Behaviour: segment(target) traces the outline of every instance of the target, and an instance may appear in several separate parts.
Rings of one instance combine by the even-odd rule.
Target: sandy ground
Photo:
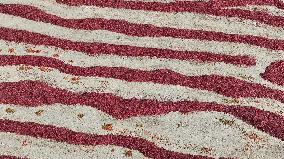
[[[134,116],[118,119],[97,107],[83,104],[45,103],[29,107],[16,102],[8,103],[4,101],[0,106],[0,120],[8,120],[20,122],[28,122],[65,128],[72,131],[98,135],[114,135],[129,136],[147,141],[166,152],[206,156],[216,158],[223,157],[227,158],[260,159],[281,159],[284,155],[284,142],[282,136],[271,135],[266,128],[262,130],[258,127],[242,120],[238,117],[228,113],[215,111],[169,112],[165,114]],[[152,72],[164,69],[170,70],[185,76],[208,76],[212,75],[229,76],[241,81],[261,85],[268,89],[275,90],[282,93],[284,90],[283,86],[274,83],[265,79],[260,76],[272,62],[283,60],[283,51],[249,44],[226,41],[217,41],[197,39],[189,39],[168,37],[133,36],[106,30],[87,30],[70,28],[11,15],[0,13],[0,27],[22,30],[45,35],[55,38],[69,40],[73,42],[96,43],[106,43],[116,45],[126,45],[132,47],[138,47],[175,50],[173,51],[181,51],[213,52],[220,55],[243,56],[249,56],[255,58],[256,64],[252,66],[243,66],[221,62],[205,62],[144,56],[125,56],[103,53],[96,55],[91,55],[82,51],[68,50],[55,46],[47,46],[0,40],[0,56],[15,56],[19,57],[34,56],[50,59],[55,59],[73,69],[79,67],[85,69],[96,67],[121,67]],[[54,67],[34,66],[23,64],[14,64],[0,67],[0,82],[19,83],[26,81],[39,81],[55,88],[76,94],[92,93],[111,94],[121,98],[127,105],[127,100],[136,99],[140,101],[147,100],[155,100],[158,104],[151,107],[159,107],[159,103],[166,102],[196,101],[201,102],[219,104],[229,107],[237,106],[257,109],[274,114],[283,120],[284,108],[283,99],[269,96],[256,97],[232,95],[215,91],[191,87],[183,85],[166,84],[150,81],[130,81],[112,77],[75,75],[70,73],[66,73],[67,66],[62,69]],[[181,13],[172,13],[87,6],[78,6],[72,7],[50,1],[41,1],[29,0],[25,1],[13,0],[0,0],[1,4],[23,4],[36,7],[49,14],[68,19],[99,18],[123,20],[132,23],[148,24],[158,27],[168,27],[180,29],[188,29],[219,32],[234,34],[256,36],[268,39],[283,40],[284,31],[283,27],[274,26],[247,19],[242,19],[185,12]],[[151,158],[147,153],[126,146],[111,144],[97,146],[72,144],[55,140],[12,132],[10,133],[4,130],[0,134],[0,154],[19,157],[51,159],[70,158],[82,159],[93,158],[103,159],[130,158]],[[283,10],[270,6],[255,6],[237,7],[246,10],[264,10],[273,15],[283,16]],[[31,100],[40,103],[37,98],[41,95],[31,93]],[[118,102],[114,101],[106,108],[112,110]],[[159,0],[161,2],[168,3],[174,0]],[[152,158],[158,158],[158,152]],[[0,93],[0,98],[6,96]],[[158,0],[143,0],[146,1],[158,1]],[[67,99],[71,101],[76,99]]]

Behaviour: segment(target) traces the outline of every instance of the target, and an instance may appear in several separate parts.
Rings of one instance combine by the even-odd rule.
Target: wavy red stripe
[[[149,115],[158,115],[178,111],[184,113],[195,111],[214,111],[227,113],[233,115],[238,118],[269,134],[278,138],[284,141],[284,117],[280,115],[251,107],[233,106],[227,106],[213,103],[209,103],[192,101],[170,102],[160,102],[156,100],[150,100],[142,99],[144,100],[132,99],[123,99],[114,95],[105,93],[84,93],[80,94],[71,92],[57,88],[54,88],[38,81],[20,81],[22,82],[6,83],[0,83],[0,102],[7,104],[14,104],[28,106],[36,106],[44,104],[49,104],[60,103],[70,105],[78,104],[91,106],[107,113],[118,119],[123,119],[136,116]]]
[[[268,5],[275,6],[279,8],[284,9],[284,2],[281,0],[211,0],[208,2],[201,2],[195,1],[191,2],[187,1],[181,1],[169,3],[151,2],[139,2],[135,1],[115,0],[102,0],[98,1],[88,0],[56,0],[57,3],[61,3],[69,5],[77,5],[75,6],[82,5],[93,5],[103,7],[124,8],[128,9],[145,10],[163,11],[166,12],[181,12],[188,11],[192,10],[189,8],[197,8],[198,10],[205,11],[206,9],[210,9],[215,8],[220,9],[223,7],[245,6],[248,5]]]
[[[67,50],[72,50],[77,51],[84,52],[90,55],[107,54],[112,54],[124,56],[147,56],[152,57],[165,58],[185,60],[197,60],[201,61],[222,62],[231,64],[251,66],[256,64],[255,59],[247,56],[232,56],[228,55],[214,54],[206,52],[186,51],[176,51],[165,49],[148,48],[123,45],[116,45],[104,43],[93,43],[79,42],[75,42],[68,40],[54,38],[49,36],[30,32],[26,31],[3,28],[0,27],[0,35],[1,33],[0,39],[17,42],[18,43],[25,43],[37,45],[55,46]]]
[[[4,55],[0,57],[0,66],[25,64],[25,65],[49,67],[55,68],[62,72],[78,76],[94,76],[119,79],[131,82],[151,82],[164,84],[179,85],[188,87],[201,89],[215,92],[223,95],[237,98],[240,97],[249,97],[270,98],[278,100],[284,103],[284,93],[281,91],[271,89],[266,87],[259,84],[247,82],[233,77],[228,77],[216,75],[190,76],[183,75],[170,70],[165,69],[161,69],[153,71],[145,71],[137,69],[133,69],[121,67],[103,67],[99,66],[93,67],[82,67],[74,66],[67,64],[62,61],[53,58],[49,58],[37,56],[24,56]]]
[[[2,155],[1,157],[0,155],[0,159],[29,159],[27,158],[23,158],[12,156]]]
[[[57,3],[61,3],[63,4],[76,6],[83,5],[93,5],[101,7],[123,8],[129,9],[144,10],[164,11],[168,12],[183,11],[187,11],[187,8],[195,7],[198,8],[204,8],[204,10],[214,5],[214,2],[202,2],[194,1],[196,2],[180,1],[170,3],[152,2],[131,1],[119,0],[99,0],[95,1],[91,0],[56,0]]]
[[[279,0],[231,0],[227,1],[221,0],[213,0],[209,2],[184,2],[186,1],[180,2],[169,3],[149,2],[134,2],[121,0],[117,1],[109,0],[100,1],[84,0],[57,0],[58,3],[62,3],[70,5],[94,5],[102,7],[123,8],[127,9],[142,10],[146,10],[168,12],[193,12],[212,15],[218,16],[235,17],[246,19],[256,20],[261,22],[275,26],[284,26],[283,17],[277,16],[272,16],[267,13],[258,11],[251,11],[236,9],[225,9],[221,7],[243,6],[248,5],[271,5],[280,8],[284,9],[284,3]]]
[[[166,150],[158,147],[153,143],[143,139],[135,137],[116,135],[97,135],[87,134],[79,132],[75,132],[67,129],[48,125],[43,125],[30,122],[20,122],[8,120],[0,120],[0,131],[5,132],[9,132],[18,134],[22,135],[26,135],[39,138],[50,139],[54,140],[58,142],[65,142],[69,144],[84,145],[113,145],[125,147],[131,149],[137,150],[144,154],[145,156],[150,157],[156,159],[163,159],[167,158],[178,159],[208,159],[211,157],[205,157],[196,155],[184,154],[179,153]]]
[[[255,5],[268,5],[275,6],[279,8],[284,9],[284,5],[283,0],[215,0],[211,0],[211,4],[213,2],[215,6],[220,8],[221,7],[231,7],[238,6]],[[68,0],[66,1],[71,1],[69,0]],[[61,0],[57,0],[59,1]],[[62,0],[64,1],[66,0]]]
[[[136,36],[143,37],[141,36],[162,37],[169,37],[180,38],[195,39],[215,41],[221,41],[241,43],[245,43],[249,44],[263,47],[276,50],[280,49],[284,49],[284,41],[282,40],[269,39],[261,37],[246,35],[231,34],[227,34],[219,32],[206,31],[200,30],[196,30],[180,29],[165,27],[156,27],[152,25],[142,24],[136,24],[127,22],[123,20],[93,19],[64,19],[44,12],[34,7],[22,5],[0,5],[0,12],[11,15],[18,16],[28,19],[36,21],[40,21],[57,25],[70,28],[90,30],[96,30],[98,29],[107,30],[132,36]],[[284,27],[284,16],[279,19],[272,20],[275,22],[283,22]],[[236,12],[238,15],[238,10],[232,10],[232,12]],[[221,59],[216,56],[215,56],[216,59]],[[257,16],[260,13],[256,13]],[[271,17],[267,18],[271,20]],[[213,57],[208,59],[215,58],[211,55]],[[248,64],[253,64],[253,62]]]
[[[214,4],[214,6],[219,7],[231,7],[238,6],[255,5],[273,5],[277,6],[276,0],[211,0]]]
[[[97,1],[89,0],[56,0],[57,3],[61,3],[69,5],[93,5],[103,7],[123,8],[132,9],[148,10],[163,11],[187,11],[185,7],[191,7],[208,9],[208,7],[219,7],[217,8],[224,7],[235,6],[256,5],[273,5],[278,6],[283,3],[279,0],[210,0],[209,2],[187,1],[178,1],[169,3],[153,2],[134,1],[116,0],[101,0]]]
[[[278,61],[271,63],[265,70],[265,72],[261,74],[262,78],[263,78],[273,83],[284,86],[284,61]]]

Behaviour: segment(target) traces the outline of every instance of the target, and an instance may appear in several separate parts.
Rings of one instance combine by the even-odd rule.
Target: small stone
[[[71,83],[74,84],[79,84],[80,82],[80,78],[78,77],[72,77],[71,79]]]
[[[127,157],[132,157],[132,151],[128,150],[129,151],[125,151],[124,155]]]
[[[84,116],[85,115],[81,113],[77,115],[78,117],[79,118],[83,118]]]
[[[58,58],[59,56],[59,54],[53,54],[53,57]]]
[[[20,71],[27,71],[32,69],[32,67],[30,66],[21,65],[19,68]]]
[[[253,133],[246,133],[245,135],[250,139],[256,141],[261,140],[261,139],[257,134]]]
[[[212,148],[202,147],[201,150],[202,153],[210,153],[211,150],[212,152]]]
[[[8,51],[10,53],[14,53],[16,51],[12,48],[9,48]]]
[[[40,53],[42,51],[40,50],[35,50],[31,48],[29,48],[25,50],[27,51],[25,52],[30,53]]]
[[[143,127],[143,124],[136,124],[136,127]]]
[[[11,108],[7,108],[5,111],[8,113],[14,113],[15,111],[15,110]]]
[[[22,146],[26,146],[30,143],[26,140],[25,140],[22,142]]]
[[[113,129],[113,128],[112,124],[104,124],[102,127],[102,129],[109,131],[112,131]]]
[[[225,125],[227,125],[231,126],[235,123],[234,122],[233,120],[229,120],[222,118],[218,120]]]
[[[39,69],[44,72],[49,72],[53,69],[50,68],[41,66]]]
[[[41,116],[44,111],[45,110],[40,110],[34,113],[38,116]]]
[[[223,101],[227,104],[240,104],[240,101],[239,100],[234,98],[235,99],[223,99]]]

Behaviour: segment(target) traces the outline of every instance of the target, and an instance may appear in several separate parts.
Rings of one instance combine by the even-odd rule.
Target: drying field
[[[284,155],[284,3],[280,0],[167,0],[0,0],[0,158],[7,159],[21,158],[38,159],[157,159],[207,159],[211,158],[250,159],[283,159]]]

